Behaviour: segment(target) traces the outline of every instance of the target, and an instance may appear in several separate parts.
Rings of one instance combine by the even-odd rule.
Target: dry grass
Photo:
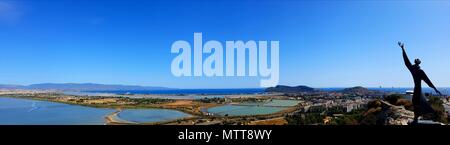
[[[91,104],[103,104],[112,103],[116,103],[117,101],[117,99],[115,98],[106,98],[104,99],[98,99],[84,100],[84,103]]]
[[[184,107],[193,106],[194,104],[195,103],[191,100],[177,100],[174,102],[164,104],[164,106],[177,107]]]
[[[259,120],[250,122],[248,125],[286,125],[288,122],[282,117],[277,117],[279,118],[274,118],[263,120]]]

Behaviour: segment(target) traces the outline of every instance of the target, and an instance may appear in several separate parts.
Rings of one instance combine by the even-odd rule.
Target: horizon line
[[[106,84],[100,83],[42,83],[22,84],[6,84],[0,83],[0,85],[20,86],[27,86],[39,84],[86,84],[105,85],[116,85],[129,86],[148,87],[155,87],[171,89],[259,89],[270,88],[268,87],[236,87],[238,88],[230,87],[226,87],[208,88],[204,88],[198,87],[194,88],[178,87],[157,86],[144,85],[128,84],[110,84],[104,83]],[[414,86],[407,87],[405,86],[392,86],[388,87],[378,86],[364,86],[360,85],[352,86],[332,86],[322,87],[324,86],[319,87],[315,87],[308,85],[301,84],[299,85],[287,85],[279,84],[278,86],[288,86],[292,87],[303,86],[314,88],[319,88],[317,89],[324,88],[351,88],[355,87],[374,88],[414,88]],[[450,86],[446,86],[444,87],[436,87],[439,88],[450,88]],[[421,87],[424,88],[431,88],[429,87]],[[277,87],[275,86],[273,86],[273,87]]]

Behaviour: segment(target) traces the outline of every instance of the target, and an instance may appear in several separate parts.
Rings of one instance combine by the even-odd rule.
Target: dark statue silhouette
[[[430,80],[424,71],[419,66],[421,62],[419,59],[415,59],[415,63],[413,66],[410,61],[411,60],[409,60],[404,47],[404,43],[398,42],[398,45],[402,48],[404,63],[411,73],[413,77],[415,86],[414,87],[414,91],[412,99],[414,111],[414,119],[413,123],[415,124],[418,123],[418,117],[428,113],[435,113],[435,112],[427,102],[423,95],[422,94],[422,90],[421,81],[423,80],[428,86],[432,88],[440,95],[442,95],[436,88]]]

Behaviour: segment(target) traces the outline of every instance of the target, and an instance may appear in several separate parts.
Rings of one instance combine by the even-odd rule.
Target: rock
[[[369,121],[365,120],[364,123],[367,125],[376,125],[374,124],[381,125],[413,125],[414,117],[414,112],[406,109],[405,110],[404,106],[396,106],[382,100],[375,100],[370,103],[369,102],[369,106],[368,110],[364,113],[364,115]],[[429,120],[421,120],[419,117],[419,120],[417,124],[422,125],[446,125],[442,123]],[[373,119],[375,120],[370,120]]]
[[[395,106],[384,101],[381,101],[382,111],[380,114],[380,119],[384,119],[384,124],[387,125],[408,125],[408,123],[413,121],[414,117],[414,113],[411,111],[407,110],[402,106]]]

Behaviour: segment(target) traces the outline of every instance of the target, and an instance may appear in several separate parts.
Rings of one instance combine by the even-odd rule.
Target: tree
[[[410,100],[404,99],[399,99],[398,101],[397,99],[397,104],[395,105],[400,106],[404,106],[404,108],[408,110],[413,111],[413,104]]]
[[[399,94],[393,94],[389,95],[385,97],[384,96],[384,100],[388,101],[390,104],[396,105],[398,100],[403,98],[403,96]]]

